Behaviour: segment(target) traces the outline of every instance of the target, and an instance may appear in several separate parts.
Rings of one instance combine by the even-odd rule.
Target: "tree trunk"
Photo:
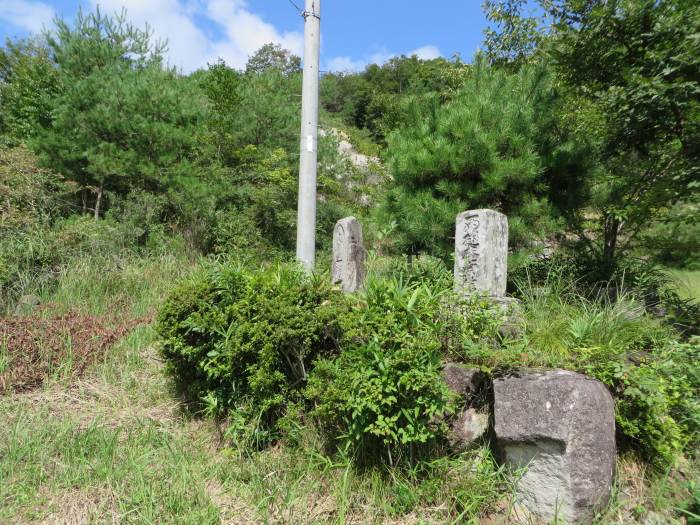
[[[83,215],[87,214],[87,188],[83,188],[81,189],[82,209],[82,213]]]
[[[616,251],[619,231],[620,227],[620,222],[617,218],[609,217],[605,219],[604,230],[604,234],[603,259],[605,263],[609,265],[613,262],[616,255]]]
[[[104,182],[101,182],[97,192],[96,201],[94,212],[94,219],[97,220],[99,219],[100,210],[102,201],[103,191]]]

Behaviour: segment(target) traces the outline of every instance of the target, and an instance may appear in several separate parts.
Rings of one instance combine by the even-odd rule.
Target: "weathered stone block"
[[[508,239],[508,224],[507,217],[503,214],[494,210],[482,209],[466,211],[457,216],[456,224],[454,278],[456,291],[465,293],[478,292],[495,297],[504,296],[506,291]]]
[[[562,370],[544,371],[523,371],[519,376],[496,379],[494,383],[494,415],[497,444],[504,461],[513,467],[526,469],[517,486],[517,501],[539,518],[548,521],[558,518],[558,523],[590,523],[595,513],[606,505],[609,499],[616,457],[615,436],[614,401],[603,383],[579,374]]]
[[[363,286],[366,271],[365,267],[366,251],[363,245],[362,227],[355,217],[346,217],[337,222],[334,229],[333,240],[332,282],[341,284],[345,292],[350,293],[355,292]]]
[[[15,310],[15,315],[19,316],[24,315],[29,313],[41,304],[41,299],[37,296],[32,294],[21,296],[17,302]]]

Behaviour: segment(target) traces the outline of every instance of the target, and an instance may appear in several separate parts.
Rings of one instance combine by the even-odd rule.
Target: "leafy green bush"
[[[233,433],[245,430],[260,446],[280,437],[292,425],[287,416],[293,412],[298,420],[304,414],[301,391],[305,385],[305,399],[314,403],[313,415],[319,420],[330,441],[366,460],[388,459],[392,463],[414,456],[438,442],[445,429],[445,418],[456,408],[440,374],[447,345],[468,334],[479,332],[483,317],[476,316],[460,323],[464,311],[450,306],[456,304],[448,278],[431,282],[427,276],[440,276],[445,269],[440,261],[429,261],[396,278],[371,278],[363,294],[347,297],[327,283],[327,277],[310,277],[285,264],[254,272],[232,263],[214,264],[178,287],[160,312],[157,329],[163,340],[163,355],[179,389],[189,398],[200,401],[210,415],[230,415]]]
[[[671,207],[666,214],[643,234],[641,241],[645,252],[651,253],[656,261],[670,266],[683,267],[690,269],[700,269],[700,223],[696,220],[700,213],[700,199],[696,199],[678,203]]]
[[[687,450],[696,450],[700,444],[700,370],[697,365],[700,354],[700,339],[686,343],[673,343],[638,356],[631,360],[610,361],[585,366],[587,372],[607,384],[617,396],[616,409],[618,430],[628,440],[632,440],[652,462],[672,463],[680,451]]]
[[[304,385],[314,360],[337,352],[340,333],[339,322],[346,307],[342,293],[328,285],[328,279],[308,276],[296,267],[281,265],[253,272],[231,262],[212,265],[181,284],[167,300],[158,317],[157,330],[162,338],[162,354],[180,390],[191,400],[203,402],[205,409],[212,415],[236,414],[235,424],[250,425],[259,444],[268,443],[280,436],[278,421]]]
[[[678,455],[700,445],[700,380],[696,364],[700,350],[697,338],[681,343],[675,330],[646,313],[643,297],[618,292],[591,298],[580,295],[563,272],[553,272],[543,281],[520,286],[523,336],[503,338],[498,334],[507,314],[482,297],[460,298],[453,293],[449,273],[441,261],[426,258],[409,264],[394,259],[374,260],[364,292],[347,297],[327,284],[326,278],[310,277],[286,265],[254,272],[232,264],[216,264],[179,287],[162,309],[157,327],[163,339],[163,355],[180,388],[192,399],[200,400],[212,415],[230,415],[234,432],[244,430],[260,445],[277,439],[311,413],[330,444],[363,463],[411,463],[438,449],[456,405],[440,375],[444,360],[458,360],[498,375],[514,367],[558,367],[591,375],[606,384],[616,398],[619,439],[658,464],[672,464]]]
[[[520,283],[525,330],[521,340],[507,342],[496,348],[479,345],[467,346],[462,358],[466,361],[498,372],[515,367],[555,367],[578,371],[597,378],[608,386],[616,400],[616,418],[620,442],[628,444],[651,461],[663,464],[673,463],[679,454],[697,447],[700,431],[698,423],[700,392],[697,362],[700,345],[697,339],[684,343],[678,342],[678,332],[646,313],[644,298],[620,292],[591,299],[579,294],[576,286],[565,280],[566,273],[552,272],[547,279],[536,283]]]
[[[165,211],[167,204],[167,198],[162,195],[155,194],[143,191],[136,190],[131,192],[123,198],[113,198],[113,204],[108,211],[106,217],[118,225],[126,245],[137,247],[153,247],[155,239],[162,238],[165,229],[164,220]]]
[[[11,148],[0,146],[0,202],[0,236],[6,236],[12,231],[28,229],[49,224],[53,219],[65,215],[70,209],[69,204],[71,193],[78,189],[62,177],[46,169],[39,168],[36,158],[23,146]]]
[[[426,445],[434,444],[446,431],[444,417],[452,413],[455,407],[440,373],[442,366],[442,347],[438,322],[442,302],[449,290],[438,286],[431,287],[426,284],[408,284],[396,279],[370,279],[362,299],[344,321],[344,350],[337,358],[320,359],[311,375],[306,394],[315,404],[314,414],[329,434],[339,442],[342,450],[357,455],[363,461],[388,460],[390,464],[413,458]]]

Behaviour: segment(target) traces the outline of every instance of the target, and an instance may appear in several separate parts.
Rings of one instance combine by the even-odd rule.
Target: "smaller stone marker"
[[[465,293],[478,292],[494,298],[504,297],[506,292],[508,237],[508,221],[506,216],[498,211],[486,209],[464,211],[458,215],[456,221],[454,278],[456,291]]]
[[[353,293],[363,286],[365,275],[365,265],[366,251],[363,245],[362,227],[356,218],[351,216],[342,219],[337,222],[334,229],[333,240],[332,282],[341,284],[345,293]]]

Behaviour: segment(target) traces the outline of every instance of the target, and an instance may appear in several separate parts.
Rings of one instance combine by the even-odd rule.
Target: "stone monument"
[[[577,373],[563,370],[522,370],[511,376],[495,379],[493,383],[495,435],[501,458],[508,465],[523,472],[516,486],[516,503],[548,524],[553,520],[563,524],[590,524],[595,514],[606,506],[610,496],[616,458],[615,433],[615,405],[611,394],[601,382]]]
[[[464,211],[458,215],[456,221],[454,279],[455,291],[466,293],[477,292],[493,298],[505,298],[507,273],[508,233],[508,224],[507,217],[498,211],[486,209]]]
[[[333,240],[332,282],[341,284],[345,293],[353,293],[363,286],[366,271],[365,267],[366,251],[363,245],[362,227],[356,218],[351,216],[342,219],[337,222],[334,229]]]

